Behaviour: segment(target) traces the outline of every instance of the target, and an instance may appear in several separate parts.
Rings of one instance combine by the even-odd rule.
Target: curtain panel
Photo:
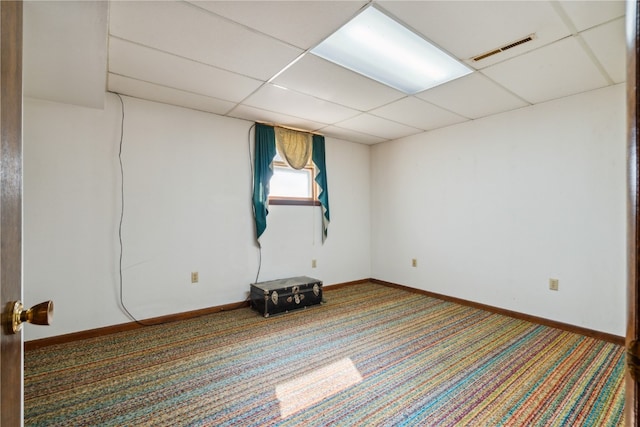
[[[276,153],[275,135],[274,127],[256,123],[255,132],[255,157],[253,197],[253,204],[256,232],[256,238],[259,245],[259,240],[266,228],[266,218],[268,214],[268,199],[270,184],[270,180],[273,174],[273,159]]]
[[[292,168],[298,170],[303,169],[307,164],[311,156],[312,151],[311,134],[278,127],[275,128],[276,147],[277,151],[282,159]]]
[[[329,199],[328,194],[327,173],[325,157],[325,140],[324,136],[314,134],[312,141],[313,146],[312,151],[312,162],[314,163],[316,170],[316,175],[315,180],[319,187],[318,199],[321,205],[322,211],[322,242],[324,243],[328,234],[328,228],[330,220]]]

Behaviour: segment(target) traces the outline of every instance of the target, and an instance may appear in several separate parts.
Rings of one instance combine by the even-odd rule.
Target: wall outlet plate
[[[549,289],[554,291],[558,291],[559,289],[559,280],[557,279],[550,278],[549,281]]]
[[[199,275],[198,272],[192,272],[191,275],[191,282],[194,283],[198,283],[199,279]]]

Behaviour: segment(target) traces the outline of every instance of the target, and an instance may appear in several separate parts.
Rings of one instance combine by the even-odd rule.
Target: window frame
[[[269,194],[268,199],[268,204],[271,205],[298,206],[320,206],[321,204],[318,198],[318,185],[315,180],[316,172],[317,174],[316,168],[311,158],[310,158],[307,164],[303,169],[308,170],[311,177],[311,197],[303,197],[305,198],[298,197],[276,196]],[[275,167],[292,169],[284,160],[278,160],[274,158],[272,164],[275,171]]]

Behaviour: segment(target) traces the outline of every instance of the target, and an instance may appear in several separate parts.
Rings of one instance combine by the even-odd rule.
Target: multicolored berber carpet
[[[247,308],[97,338],[28,351],[25,355],[25,425],[73,426],[278,426],[355,426],[615,426],[623,424],[624,388],[622,347],[586,337],[380,285],[361,284],[325,292],[325,305],[266,319]]]

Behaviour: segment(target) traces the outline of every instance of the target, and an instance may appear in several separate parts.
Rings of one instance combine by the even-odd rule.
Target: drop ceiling
[[[38,2],[24,1],[24,80],[26,96],[103,109],[106,91],[252,121],[275,123],[359,143],[375,144],[623,82],[625,78],[625,2],[621,1],[188,1]],[[461,78],[410,96],[310,54],[310,50],[371,3],[471,67],[475,72]],[[478,61],[471,59],[534,34],[533,40]]]

